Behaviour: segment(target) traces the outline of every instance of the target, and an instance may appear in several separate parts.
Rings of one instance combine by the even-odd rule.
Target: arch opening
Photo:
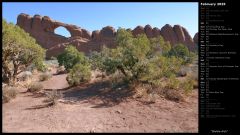
[[[71,37],[71,33],[64,27],[62,26],[60,26],[54,29],[54,33],[60,36],[67,37],[65,38],[70,38]]]

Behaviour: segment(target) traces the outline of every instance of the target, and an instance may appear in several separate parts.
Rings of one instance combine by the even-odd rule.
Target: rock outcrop
[[[164,25],[161,29],[161,34],[166,41],[170,41],[171,44],[174,45],[178,42],[177,35],[173,29],[173,27],[171,25],[168,24]]]
[[[136,36],[139,34],[144,34],[145,33],[144,29],[145,28],[141,26],[137,26],[133,31],[132,29],[132,33],[135,37]]]
[[[157,37],[160,36],[160,29],[156,27],[154,27],[152,31],[153,35],[153,37]]]
[[[145,33],[148,38],[153,38],[154,37],[153,34],[153,30],[151,26],[150,25],[146,25],[144,29]]]
[[[96,30],[92,32],[92,39],[96,41],[100,41],[100,31],[98,30]]]
[[[104,40],[105,39],[114,38],[116,33],[114,28],[110,26],[107,26],[103,28],[102,29],[100,32],[100,38]]]
[[[195,44],[198,44],[198,31],[194,36],[193,40]]]
[[[115,42],[116,32],[114,28],[110,26],[106,26],[100,30],[96,30],[91,33],[85,29],[82,28],[75,25],[68,24],[53,20],[47,16],[34,15],[33,17],[23,13],[18,16],[17,21],[17,25],[21,27],[33,37],[35,38],[38,43],[44,48],[47,49],[47,58],[50,58],[52,56],[56,56],[62,52],[67,45],[71,44],[77,47],[79,51],[81,51],[87,54],[93,51],[100,51],[103,45],[105,45],[110,48],[116,47]],[[146,27],[138,26],[134,30],[128,29],[127,30],[132,32],[133,36],[137,36],[139,34],[146,34],[147,37],[150,38],[161,36],[167,41],[174,45],[178,43],[182,43],[186,45],[191,51],[195,49],[194,45],[197,44],[198,38],[195,34],[194,39],[190,36],[188,32],[183,26],[177,25],[172,26],[167,24],[160,29],[156,27],[153,28],[149,25],[144,26]],[[63,27],[67,29],[72,36],[68,38],[54,33],[54,30],[59,27]]]

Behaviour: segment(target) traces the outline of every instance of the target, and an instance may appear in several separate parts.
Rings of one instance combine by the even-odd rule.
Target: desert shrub
[[[2,102],[5,103],[9,102],[9,101],[17,96],[17,88],[13,87],[4,87],[2,91]]]
[[[83,53],[78,51],[76,47],[72,45],[68,45],[65,49],[63,53],[57,56],[57,59],[60,66],[64,66],[68,72],[69,71],[73,68],[73,66],[79,63],[84,65],[89,63],[88,60],[88,59]]]
[[[179,90],[180,86],[180,81],[177,79],[176,78],[174,75],[171,75],[168,79],[165,86],[165,89],[172,89]]]
[[[123,75],[119,72],[115,72],[115,73],[110,75],[109,77],[109,81],[112,89],[113,88],[114,89],[120,86],[121,85],[122,85],[126,82],[123,77]]]
[[[181,84],[185,94],[187,95],[192,92],[192,91],[194,87],[193,88],[194,84],[194,80],[190,79],[192,78],[188,78]]]
[[[182,94],[180,94],[182,93],[177,90],[173,89],[165,89],[164,92],[164,97],[169,100],[176,101],[174,102],[184,101],[184,98]]]
[[[29,92],[33,92],[33,93],[41,91],[43,89],[43,85],[41,83],[37,82],[32,82],[34,83],[31,83],[28,89]]]
[[[183,59],[183,63],[181,64],[185,65],[193,62],[193,61],[196,56],[196,54],[192,52],[190,52],[186,46],[182,44],[177,44],[176,46],[172,47],[170,51],[168,52],[167,56],[173,56]]]
[[[82,83],[88,82],[91,78],[91,69],[90,65],[87,65],[77,64],[75,65],[74,65],[72,69],[70,71],[67,77],[67,80],[70,86],[74,86],[78,85]]]
[[[49,72],[45,72],[41,74],[40,73],[39,80],[41,81],[45,81],[51,78],[52,76],[53,75]]]
[[[118,71],[122,73],[124,78],[129,80],[130,83],[136,81],[147,83],[154,83],[159,84],[159,79],[165,76],[169,76],[179,70],[181,60],[175,57],[167,57],[163,56],[158,53],[154,53],[157,47],[164,47],[158,44],[165,44],[162,38],[156,39],[152,39],[155,41],[150,41],[147,36],[143,34],[138,36],[134,39],[131,33],[123,29],[119,29],[117,35],[116,39],[118,47],[114,49],[110,49],[105,47],[103,49],[100,53],[95,53],[92,58],[94,62],[96,61],[98,62],[95,66],[103,72],[107,72],[107,75],[113,74]],[[165,51],[169,51],[170,47],[166,44]]]
[[[135,37],[132,36],[131,32],[127,31],[124,29],[119,29],[117,32],[116,41],[117,47],[113,49],[103,47],[101,52],[93,52],[90,58],[94,69],[98,69],[109,76],[119,73],[116,78],[119,80],[126,80],[131,89],[139,89],[140,93],[146,93],[143,91],[148,91],[154,87],[154,91],[157,87],[164,88],[172,91],[167,95],[176,95],[180,101],[182,95],[177,95],[174,90],[179,91],[181,88],[179,80],[176,79],[176,75],[179,71],[184,64],[185,66],[186,58],[190,55],[187,47],[183,45],[178,45],[172,48],[169,42],[165,42],[162,37],[150,39],[144,34],[141,34]],[[141,87],[146,84],[151,86],[151,88]],[[142,94],[138,94],[141,96]]]
[[[59,91],[55,90],[50,91],[52,92],[46,93],[47,99],[44,101],[47,102],[52,105],[56,105],[58,102],[58,98],[59,100],[62,96],[62,95]]]
[[[190,78],[193,82],[193,86],[194,90],[196,88],[198,88],[198,73],[196,72],[192,72],[189,76],[189,80]]]
[[[28,67],[29,65],[34,64],[36,68],[40,70],[44,70],[45,67],[43,63],[45,56],[45,51],[41,46],[37,44],[35,39],[31,37],[31,36],[18,26],[13,24],[14,23],[8,23],[4,20],[2,20],[2,27],[3,25],[2,34],[2,45],[3,43],[2,50],[2,70],[3,75],[2,77],[3,81],[9,84],[13,84],[16,82],[17,76],[18,75]]]
[[[189,50],[189,54],[185,59],[185,63],[189,64],[187,63],[193,63],[194,59],[197,57],[197,53],[191,52]]]
[[[24,73],[23,71],[19,78],[19,80],[23,81],[27,81],[26,80],[31,78],[32,77],[32,73],[29,71],[25,71]]]
[[[62,74],[66,73],[66,71],[64,67],[65,66],[59,66],[57,69],[56,73],[58,74]]]
[[[164,55],[169,54],[167,53],[171,50],[171,46],[170,42],[165,42],[163,37],[161,36],[159,36],[155,38],[151,38],[150,40],[151,44],[150,46],[151,48],[150,55],[154,55],[159,54]]]
[[[170,51],[169,54],[177,57],[183,58],[183,59],[187,56],[189,56],[189,51],[187,47],[185,45],[181,44],[179,44],[175,45]]]

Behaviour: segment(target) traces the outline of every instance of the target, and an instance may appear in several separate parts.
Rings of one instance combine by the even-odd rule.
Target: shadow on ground
[[[133,93],[132,91],[128,89],[126,85],[120,85],[112,89],[107,81],[104,82],[96,82],[91,84],[87,84],[83,86],[73,87],[67,90],[62,92],[63,98],[63,99],[77,102],[81,102],[81,101],[85,102],[89,102],[95,105],[93,108],[99,108],[110,107],[118,104],[122,101],[123,101],[127,98],[133,95]]]

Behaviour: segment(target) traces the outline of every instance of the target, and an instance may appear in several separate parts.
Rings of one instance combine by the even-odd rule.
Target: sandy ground
[[[178,103],[161,98],[156,99],[156,103],[150,104],[145,103],[132,98],[131,93],[127,90],[122,89],[118,90],[111,90],[107,89],[108,84],[104,82],[93,83],[73,88],[63,89],[69,86],[66,81],[66,74],[55,75],[49,80],[42,82],[45,89],[57,89],[63,92],[63,97],[57,105],[53,107],[37,107],[42,104],[43,106],[45,97],[27,92],[25,88],[19,88],[19,93],[16,98],[5,104],[3,104],[3,132],[198,132],[198,93],[196,89],[184,102]]]

